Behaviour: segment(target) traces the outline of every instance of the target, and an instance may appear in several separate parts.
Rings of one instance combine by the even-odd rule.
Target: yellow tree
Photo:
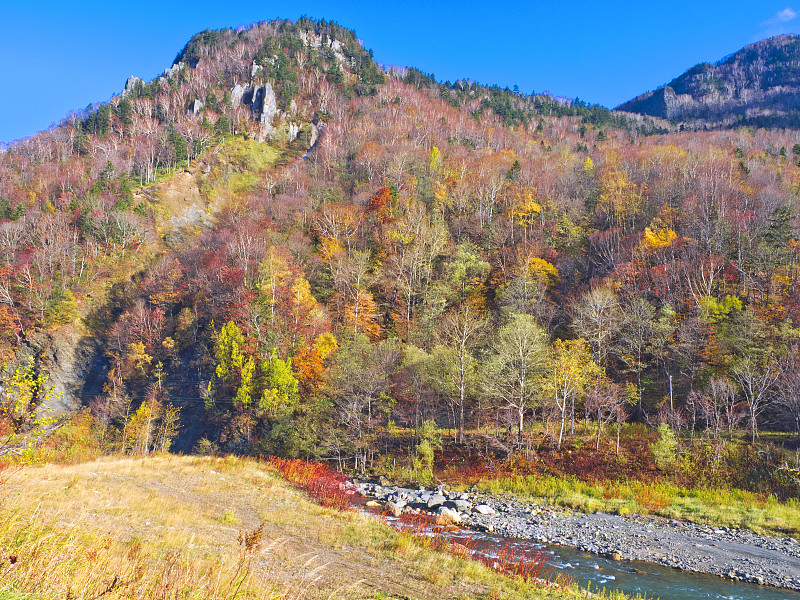
[[[290,347],[295,347],[312,341],[326,327],[327,319],[324,311],[311,293],[310,285],[299,268],[293,265],[291,257],[279,248],[269,247],[259,268],[260,279],[257,284],[258,292],[258,309],[253,313],[254,330],[258,336],[263,353],[262,358],[266,359],[271,349],[277,347],[285,351]]]
[[[233,321],[229,321],[221,330],[217,337],[217,342],[215,347],[216,371],[217,377],[223,380],[227,380],[231,374],[242,367],[245,357],[241,348],[244,343],[244,337],[240,329]]]
[[[542,385],[545,393],[553,399],[561,415],[561,422],[558,441],[558,447],[560,449],[566,425],[567,415],[570,414],[574,419],[574,408],[576,400],[582,398],[589,386],[596,380],[600,373],[599,367],[592,359],[592,353],[587,343],[582,339],[575,340],[556,340],[550,348],[547,361],[542,379]]]
[[[20,436],[33,433],[34,437],[44,433],[44,428],[53,420],[48,416],[47,403],[60,396],[54,392],[54,387],[48,385],[48,375],[35,371],[33,357],[28,362],[17,366],[13,371],[5,364],[0,378],[0,451],[15,445],[20,441]]]
[[[516,185],[510,187],[506,199],[507,206],[506,211],[507,216],[511,219],[512,225],[512,236],[514,232],[514,226],[518,224],[523,226],[523,242],[528,243],[528,234],[530,227],[542,218],[542,206],[539,200],[537,188],[533,187],[523,187]]]
[[[546,287],[552,287],[559,283],[560,277],[559,273],[556,267],[549,262],[539,257],[533,256],[529,258],[527,268],[527,274],[530,279],[537,282]]]
[[[172,441],[177,434],[179,428],[180,410],[172,404],[166,404],[162,412],[160,422],[156,431],[155,444],[156,450],[163,453],[168,451]]]
[[[345,306],[345,324],[352,329],[353,333],[364,333],[373,341],[377,339],[380,335],[380,326],[377,320],[377,307],[371,292],[364,288],[358,287],[354,289],[351,299]]]
[[[152,356],[146,353],[144,343],[140,342],[134,342],[129,345],[129,352],[127,357],[129,361],[133,363],[136,368],[141,372],[143,376],[146,375],[146,368],[152,363]]]
[[[630,180],[627,173],[623,170],[616,168],[617,159],[610,155],[608,166],[600,176],[599,185],[598,209],[606,213],[612,222],[626,230],[635,228],[636,218],[641,213],[642,189]]]
[[[291,276],[291,272],[288,267],[286,259],[272,245],[267,251],[259,267],[260,280],[257,287],[261,294],[260,299],[269,320],[269,328],[270,332],[274,331],[276,319],[282,297],[282,293],[287,281]]]
[[[156,394],[152,392],[145,401],[143,401],[137,410],[130,418],[125,429],[125,437],[123,440],[123,451],[126,447],[130,446],[132,453],[148,454],[153,440],[154,424],[160,418],[163,407]]]
[[[298,381],[292,372],[291,359],[283,360],[277,357],[276,352],[273,351],[268,361],[261,362],[264,375],[264,389],[259,400],[259,410],[275,420],[279,419],[285,412],[293,410],[299,401],[298,391],[299,387]]]
[[[651,254],[668,247],[677,239],[677,235],[675,231],[667,228],[654,230],[647,226],[644,231],[642,242],[642,247],[645,252]]]
[[[327,317],[324,311],[311,292],[310,284],[302,274],[297,274],[291,288],[291,300],[290,313],[292,321],[290,325],[291,335],[291,345],[295,346],[302,340],[309,341],[319,334],[321,329],[327,326]]]
[[[326,333],[317,337],[312,346],[305,344],[301,345],[296,351],[292,363],[293,374],[298,381],[300,391],[304,397],[316,394],[322,387],[327,369],[324,361],[338,348],[338,344],[332,333]]]

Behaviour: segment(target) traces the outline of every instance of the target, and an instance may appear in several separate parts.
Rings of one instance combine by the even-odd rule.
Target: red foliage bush
[[[342,511],[351,510],[356,494],[346,486],[347,478],[340,473],[321,463],[314,463],[298,459],[290,460],[273,457],[269,457],[268,462],[277,468],[283,478],[298,487],[306,491],[310,497],[323,506]]]
[[[507,539],[486,540],[475,534],[460,532],[458,538],[449,532],[447,527],[436,524],[435,518],[425,515],[404,515],[391,523],[398,530],[414,537],[430,548],[480,562],[496,572],[511,576],[518,576],[527,581],[549,579],[554,571],[546,564],[551,557],[548,552]],[[566,581],[556,577],[558,585],[567,585]]]

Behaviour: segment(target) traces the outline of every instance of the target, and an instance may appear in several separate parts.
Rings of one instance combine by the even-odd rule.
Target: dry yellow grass
[[[536,587],[494,574],[482,565],[427,550],[368,516],[354,512],[340,513],[319,507],[279,480],[272,468],[252,460],[165,456],[144,459],[110,458],[69,466],[49,465],[25,467],[12,473],[2,486],[2,514],[0,530],[0,599],[4,590],[40,598],[394,598],[472,598],[498,594],[502,597],[557,598],[574,595]]]

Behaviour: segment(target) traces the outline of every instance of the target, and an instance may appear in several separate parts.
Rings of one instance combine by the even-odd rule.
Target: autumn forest
[[[0,157],[0,346],[5,367],[0,402],[4,453],[67,452],[81,445],[93,453],[174,451],[327,459],[342,469],[429,481],[456,470],[526,469],[593,478],[614,474],[647,479],[663,475],[689,486],[711,482],[795,498],[800,485],[795,456],[800,435],[800,287],[798,199],[800,192],[800,135],[796,130],[700,127],[461,80],[443,83],[417,69],[380,66],[351,31],[329,22],[300,19],[198,33],[164,75],[151,81],[129,80],[122,95],[69,116],[53,128],[9,145]]]

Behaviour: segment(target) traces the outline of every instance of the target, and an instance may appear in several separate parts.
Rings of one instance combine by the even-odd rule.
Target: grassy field
[[[781,502],[773,497],[740,490],[714,489],[687,489],[673,484],[634,481],[594,483],[585,482],[571,476],[559,477],[544,475],[502,477],[480,481],[475,487],[479,492],[506,493],[531,500],[569,507],[582,512],[599,511],[613,513],[654,514],[670,518],[683,519],[713,525],[752,529],[756,532],[797,535],[800,531],[800,501],[792,500]]]
[[[789,469],[800,465],[796,438],[783,434],[764,434],[756,445],[740,437],[725,441],[723,448],[715,450],[713,441],[700,436],[691,441],[682,438],[682,448],[671,464],[658,468],[651,447],[658,437],[655,432],[639,424],[629,424],[623,428],[619,453],[606,441],[596,450],[594,440],[583,427],[578,427],[579,433],[560,449],[549,443],[541,428],[532,432],[540,446],[530,457],[516,456],[512,461],[486,460],[485,456],[451,451],[440,456],[436,477],[458,489],[473,488],[481,492],[508,494],[533,501],[568,507],[581,512],[651,514],[712,525],[751,529],[760,533],[797,536],[800,532],[800,499]]]
[[[327,598],[554,598],[585,597],[585,592],[541,588],[517,578],[498,575],[480,563],[430,550],[409,535],[398,533],[376,519],[357,512],[340,512],[320,507],[281,480],[273,468],[252,460],[168,456],[143,459],[107,458],[76,465],[47,465],[5,469],[0,524],[0,600],[26,598]]]

